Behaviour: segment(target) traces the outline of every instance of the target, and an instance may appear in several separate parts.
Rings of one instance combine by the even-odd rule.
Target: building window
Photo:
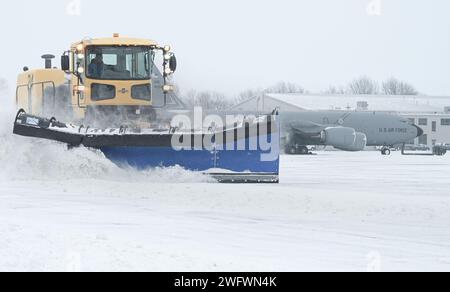
[[[428,138],[427,134],[425,134],[419,137],[419,144],[422,145],[428,145]]]
[[[441,119],[441,125],[444,126],[450,126],[450,119]]]
[[[420,118],[419,121],[419,126],[427,126],[428,124],[428,119],[424,118]]]
[[[434,121],[432,123],[432,132],[436,132],[437,130],[437,123],[438,122]]]

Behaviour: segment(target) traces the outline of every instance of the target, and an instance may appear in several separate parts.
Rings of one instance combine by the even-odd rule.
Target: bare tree
[[[195,105],[195,100],[198,92],[192,89],[185,93],[181,93],[179,96],[180,98],[183,102],[189,108],[193,108]]]
[[[366,76],[364,76],[354,80],[349,84],[348,89],[348,94],[363,95],[378,94],[379,92],[379,87],[378,82],[377,82]]]
[[[198,92],[194,90],[191,90],[184,94],[182,99],[185,104],[190,108],[197,107],[201,107],[205,110],[221,111],[225,110],[229,108],[233,105],[233,102],[226,98],[224,94],[218,92],[212,91],[202,91]]]
[[[274,85],[264,90],[264,93],[268,93],[287,94],[293,94],[298,93],[296,94],[301,94],[305,93],[305,89],[302,87],[294,83],[281,81]]]
[[[323,92],[324,94],[341,95],[345,94],[346,92],[346,91],[343,86],[338,86],[340,87],[334,86],[330,86],[328,89]]]
[[[404,82],[392,77],[383,82],[382,85],[383,93],[387,95],[418,95],[418,91],[411,84]]]
[[[254,89],[248,89],[238,94],[238,95],[234,102],[236,103],[234,104],[239,104],[246,101],[251,99],[255,97],[259,97],[263,95],[264,91],[261,89],[252,90]]]

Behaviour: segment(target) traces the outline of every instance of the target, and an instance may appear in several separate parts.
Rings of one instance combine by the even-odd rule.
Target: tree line
[[[306,94],[310,92],[300,85],[290,82],[281,81],[267,88],[249,89],[240,92],[235,99],[227,98],[225,94],[215,91],[201,91],[191,90],[185,93],[178,92],[178,96],[181,96],[186,105],[191,108],[195,106],[200,106],[207,110],[211,110],[222,111],[249,99],[267,94]],[[390,95],[418,95],[419,91],[412,85],[406,82],[393,77],[381,82],[376,81],[366,76],[362,76],[353,80],[345,86],[330,86],[327,90],[320,92],[324,94],[371,95],[381,94]]]
[[[362,95],[373,94],[398,95],[418,95],[419,93],[417,89],[412,85],[404,81],[392,77],[380,83],[366,76],[364,76],[354,80],[349,84],[348,88],[348,92],[343,93]]]

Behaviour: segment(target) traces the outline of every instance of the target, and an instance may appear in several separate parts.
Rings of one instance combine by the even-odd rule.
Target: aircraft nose
[[[419,137],[423,135],[424,133],[423,129],[419,127],[416,125],[413,126],[417,129],[417,136],[415,137]]]

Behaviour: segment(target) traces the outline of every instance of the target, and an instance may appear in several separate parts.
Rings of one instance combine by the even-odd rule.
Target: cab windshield
[[[87,48],[87,55],[86,59],[87,63],[87,67],[86,74],[88,78],[103,80],[147,80],[151,78],[152,69],[154,57],[154,52],[148,47],[143,47],[109,46],[92,46]]]

